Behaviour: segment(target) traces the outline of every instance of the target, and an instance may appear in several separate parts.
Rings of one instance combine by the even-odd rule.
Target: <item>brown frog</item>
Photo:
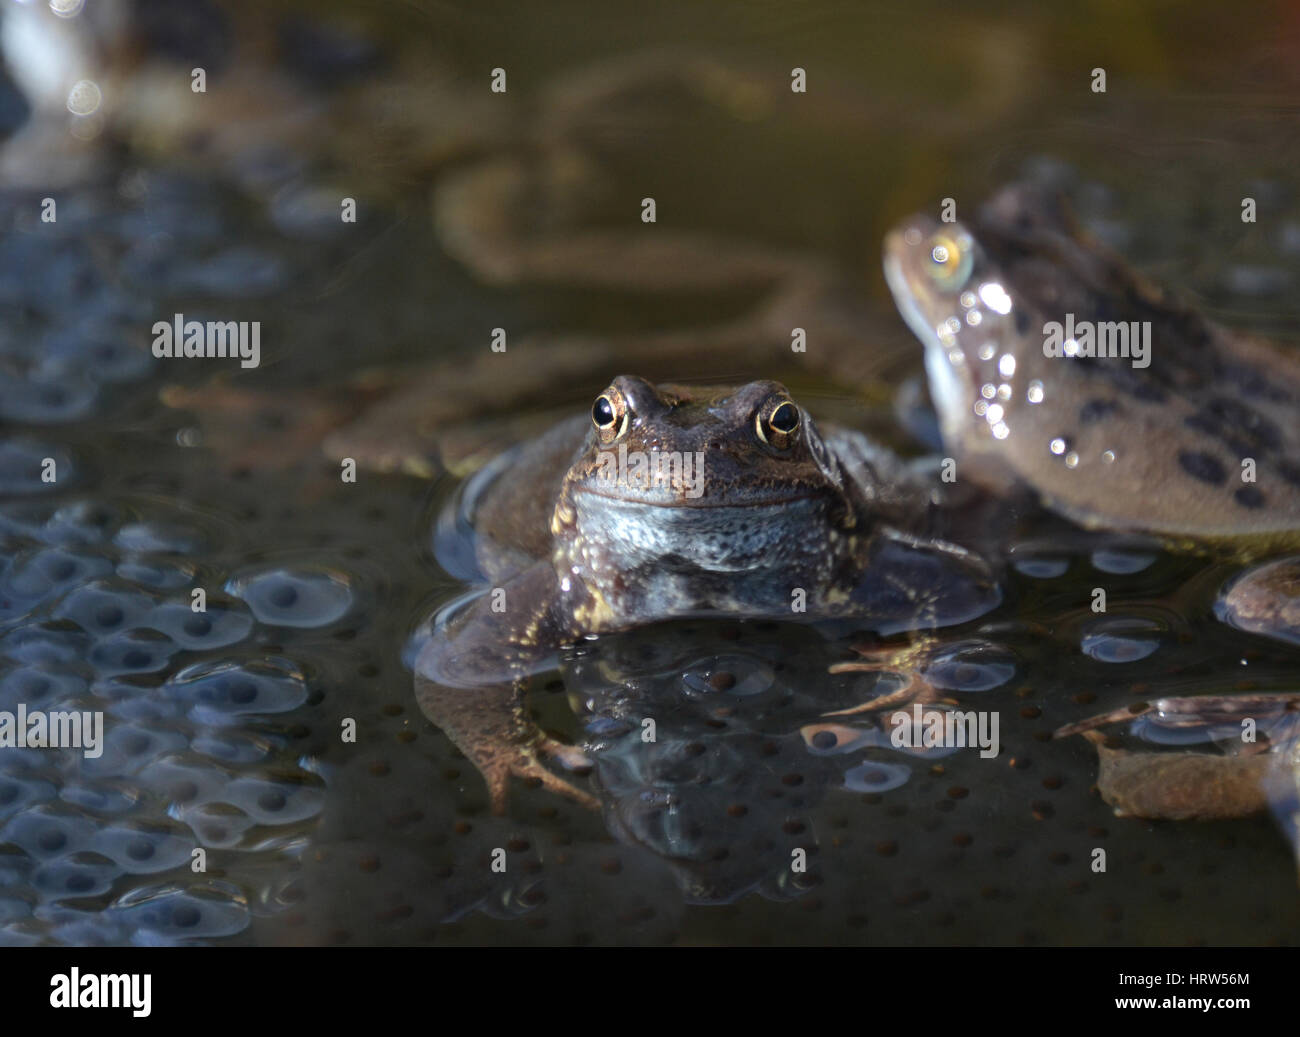
[[[883,634],[965,622],[997,606],[1002,594],[993,572],[976,554],[938,538],[937,483],[905,465],[855,431],[819,427],[778,382],[758,381],[734,389],[655,385],[621,375],[596,399],[590,416],[566,422],[505,457],[465,484],[464,524],[480,531],[476,557],[493,588],[439,623],[415,663],[417,697],[427,713],[485,773],[495,809],[503,809],[508,774],[536,777],[574,798],[585,798],[538,765],[538,752],[575,762],[576,752],[529,731],[518,699],[524,677],[549,667],[558,650],[583,638],[669,619],[714,615],[818,620],[846,618]]]

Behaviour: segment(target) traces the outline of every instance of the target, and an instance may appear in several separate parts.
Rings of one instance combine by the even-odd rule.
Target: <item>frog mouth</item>
[[[675,492],[670,495],[660,493],[656,490],[621,487],[616,490],[602,490],[584,486],[575,488],[575,493],[609,502],[613,505],[640,508],[654,508],[668,510],[730,510],[741,512],[757,508],[777,507],[811,500],[814,495],[807,492],[793,492],[751,497],[743,501],[719,501],[702,494],[693,498],[686,494]]]
[[[943,424],[950,427],[964,414],[967,406],[966,391],[950,358],[949,349],[940,340],[930,319],[923,310],[924,298],[913,286],[905,274],[899,256],[901,251],[909,247],[898,232],[892,232],[887,239],[883,264],[885,277],[898,310],[904,321],[923,345],[925,365],[931,398]]]
[[[750,573],[785,564],[793,553],[821,551],[828,522],[822,507],[812,496],[772,498],[729,504],[630,499],[589,492],[574,495],[574,525],[578,538],[595,546],[620,567],[646,566],[724,574]]]

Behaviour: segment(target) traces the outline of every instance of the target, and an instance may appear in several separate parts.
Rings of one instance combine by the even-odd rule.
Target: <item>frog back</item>
[[[967,463],[967,473],[986,482],[1006,481],[1007,470],[1035,489],[1049,506],[1088,526],[1152,533],[1177,542],[1267,546],[1300,543],[1300,361],[1293,352],[1221,328],[1194,308],[1131,270],[1116,256],[1078,231],[1058,197],[1018,184],[994,197],[967,227],[919,229],[916,223],[892,237],[895,251],[887,254],[887,273],[904,315],[925,344],[927,369],[946,444]],[[926,276],[933,241],[943,242],[964,265],[961,278]],[[911,242],[916,263],[907,267],[903,241]]]

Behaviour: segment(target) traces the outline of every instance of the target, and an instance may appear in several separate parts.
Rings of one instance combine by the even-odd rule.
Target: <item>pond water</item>
[[[280,3],[209,9],[238,41],[267,31],[276,45],[235,50],[253,88],[184,96],[204,21],[164,33],[136,12],[158,62],[103,74],[144,77],[169,68],[187,84],[161,116],[125,87],[90,150],[95,162],[59,186],[11,178],[0,206],[0,709],[103,711],[103,754],[10,747],[0,752],[0,943],[465,944],[526,943],[1293,944],[1300,923],[1295,854],[1272,817],[1199,824],[1118,819],[1096,793],[1097,755],[1083,739],[1051,739],[1060,725],[1159,696],[1296,690],[1297,649],[1222,625],[1212,602],[1239,567],[1073,526],[1028,508],[1002,539],[1008,586],[1000,609],[942,634],[924,672],[957,705],[998,715],[1000,751],[901,750],[865,721],[828,732],[825,716],[901,679],[827,670],[852,656],[853,635],[790,623],[667,623],[582,644],[532,684],[528,705],[546,731],[590,747],[595,811],[515,781],[506,816],[492,815],[483,779],[415,704],[410,649],[434,612],[466,590],[434,557],[435,520],[474,461],[553,414],[582,412],[631,355],[656,379],[783,377],[813,412],[851,421],[914,455],[926,448],[897,421],[895,395],[922,371],[921,350],[894,311],[879,270],[879,242],[901,217],[952,196],[961,209],[1018,175],[1059,182],[1092,232],[1221,321],[1293,344],[1300,311],[1300,202],[1292,118],[1300,25],[1282,4],[1247,17],[1211,4],[1101,12],[1081,23],[1015,2],[978,17],[959,5],[664,5],[650,26],[619,5],[414,4],[392,12],[333,2],[307,23]],[[510,235],[466,237],[498,220],[558,234],[573,217],[565,169],[603,171],[587,227],[639,226],[641,198],[654,195],[662,219],[733,256],[815,256],[853,287],[851,349],[805,358],[742,342],[691,352],[691,337],[738,326],[770,297],[767,276],[689,284],[653,271],[531,276]],[[427,386],[445,470],[431,480],[366,466],[349,482],[319,445],[346,420],[383,412],[383,397],[357,385],[434,364]],[[261,363],[152,357],[150,328],[174,317],[261,323]],[[524,214],[482,207],[476,173],[519,153],[555,163]],[[707,56],[688,76],[615,90],[609,69],[684,67],[657,47]],[[407,457],[415,409],[366,434]],[[576,335],[595,344],[580,376],[551,360]],[[499,326],[512,341],[497,370],[479,367]],[[809,71],[809,108],[786,99],[793,67]],[[28,123],[6,145],[45,169]],[[686,346],[619,352],[650,334]],[[1088,608],[1099,582],[1111,600],[1104,617]],[[356,223],[337,219],[342,197],[357,199]],[[1258,200],[1259,222],[1240,221],[1245,196]],[[508,71],[506,94],[489,91],[496,67]],[[1107,69],[1107,92],[1091,90],[1093,68]]]

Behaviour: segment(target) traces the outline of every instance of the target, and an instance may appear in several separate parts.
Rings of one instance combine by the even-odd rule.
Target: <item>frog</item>
[[[1300,557],[1269,557],[1300,545],[1300,363],[1279,346],[1217,326],[1188,303],[1127,268],[1120,259],[1081,231],[1056,193],[1022,183],[997,192],[970,221],[945,222],[918,214],[890,232],[884,246],[884,272],[902,316],[924,347],[928,381],[945,446],[970,477],[993,487],[1015,480],[1034,488],[1044,504],[1086,527],[1152,535],[1174,550],[1216,554],[1244,564],[1267,560],[1234,576],[1220,593],[1216,614],[1241,629],[1293,644],[1300,640]],[[1295,710],[1294,697],[1205,695],[1122,711],[1058,729],[1057,737],[1085,734],[1100,754],[1100,794],[1120,815],[1159,819],[1222,818],[1256,813],[1269,802],[1265,777],[1284,771],[1294,795],[1295,736],[1283,737],[1270,754],[1134,753],[1108,746],[1097,726],[1151,710],[1186,728],[1216,717]],[[1077,339],[1051,344],[1053,322],[1062,330],[1072,321],[1151,329],[1147,355],[1085,356]]]
[[[929,385],[946,447],[957,452],[971,477],[997,487],[1012,477],[1033,486],[1048,507],[1087,527],[1155,534],[1174,546],[1217,545],[1253,555],[1300,544],[1300,366],[1293,352],[1217,326],[1190,305],[1136,273],[1075,225],[1060,195],[1037,184],[1015,184],[997,193],[969,224],[916,216],[889,233],[884,248],[884,272],[902,317],[923,345]],[[1077,324],[1150,327],[1147,356],[1095,357],[1072,355],[1071,339],[1061,340],[1061,356],[1046,345],[1053,323],[1064,331],[1070,315]]]
[[[416,697],[424,711],[476,765],[487,781],[493,812],[504,811],[509,777],[533,778],[559,794],[591,806],[590,796],[541,765],[543,757],[580,769],[582,752],[530,728],[521,700],[526,679],[551,667],[559,650],[592,637],[663,621],[718,616],[746,619],[845,620],[881,635],[967,623],[997,607],[1003,592],[995,571],[982,556],[941,536],[945,510],[933,475],[908,465],[858,431],[831,425],[821,427],[778,381],[760,380],[735,387],[655,384],[637,376],[620,375],[596,398],[589,415],[572,418],[519,447],[465,483],[458,503],[465,527],[479,530],[475,555],[490,590],[442,615],[415,660]],[[903,700],[895,693],[881,697],[892,707]],[[641,468],[669,458],[669,469]],[[881,656],[879,670],[896,664]]]

